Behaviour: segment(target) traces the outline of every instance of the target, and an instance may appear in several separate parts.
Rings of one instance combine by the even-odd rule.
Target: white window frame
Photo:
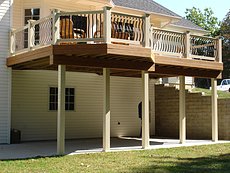
[[[73,110],[64,110],[66,111],[75,112],[76,110],[76,104],[75,106],[76,102],[76,87],[66,86],[65,89],[67,88],[71,88],[74,89],[74,93],[73,97],[74,95],[74,100],[73,104],[74,108]],[[50,96],[51,92],[50,94],[50,88],[59,88],[56,86],[48,86],[48,99],[47,97],[48,103],[48,111],[54,112],[52,111],[57,111],[58,107],[57,108],[56,110],[50,110]],[[58,96],[58,93],[57,94]],[[66,94],[65,95],[66,97]],[[65,103],[66,105],[66,102]]]

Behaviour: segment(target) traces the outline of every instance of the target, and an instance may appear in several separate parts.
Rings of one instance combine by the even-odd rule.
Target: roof
[[[178,17],[182,18],[180,21],[172,23],[172,25],[183,27],[200,30],[206,31],[204,29],[188,20],[183,18],[179,15],[166,8],[159,4],[154,1],[150,0],[112,0],[115,5],[115,6],[119,6],[129,8],[140,10],[153,13],[157,13],[160,14],[174,17]]]
[[[184,18],[183,17],[180,21],[172,23],[172,25],[174,25],[184,27],[195,29],[200,30],[206,31],[206,30],[197,25],[190,21]]]
[[[126,7],[139,10],[151,12],[166,15],[176,17],[180,17],[180,16],[170,10],[155,2],[151,0],[112,0],[115,5],[118,6]]]

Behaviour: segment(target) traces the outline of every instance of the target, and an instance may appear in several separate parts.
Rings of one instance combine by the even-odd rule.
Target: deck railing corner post
[[[113,8],[109,6],[105,6],[103,7],[104,13],[104,22],[103,29],[104,33],[103,38],[104,36],[103,40],[104,38],[104,43],[106,43],[110,44],[111,42],[111,8]]]
[[[12,32],[16,29],[11,28],[9,31],[9,35],[10,37],[9,42],[10,40],[9,47],[10,45],[9,50],[9,56],[11,56],[14,52],[15,54],[15,45],[14,45],[16,40],[15,39],[15,34]]]
[[[33,22],[35,22],[35,20],[30,20],[32,19],[28,20],[28,51],[29,51],[33,48],[35,40],[35,27],[34,29],[35,25],[34,27]]]
[[[144,42],[145,47],[150,47],[151,45],[150,44],[150,40],[151,36],[150,38],[151,32],[150,18],[150,14],[146,13],[144,17],[145,22],[144,31],[144,38],[145,44]]]
[[[184,58],[190,58],[190,33],[191,32],[187,31],[185,33],[185,41],[184,46],[185,50],[184,54]]]
[[[217,39],[217,44],[215,50],[216,52],[215,61],[218,62],[222,63],[222,38],[223,37],[219,36],[214,37]]]
[[[59,39],[60,35],[59,33],[60,31],[60,23],[59,25],[60,21],[59,16],[56,14],[60,12],[60,9],[52,9],[51,12],[53,15],[52,29],[52,33],[53,39],[52,37],[53,43],[54,44],[56,44],[58,39]]]

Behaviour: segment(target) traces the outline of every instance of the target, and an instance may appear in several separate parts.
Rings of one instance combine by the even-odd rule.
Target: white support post
[[[65,153],[65,78],[66,66],[64,65],[58,65],[58,109],[57,126],[57,154],[60,155],[64,155]]]
[[[28,20],[28,26],[29,24],[28,33],[28,51],[30,51],[34,45],[34,40],[35,42],[34,38],[35,40],[35,29],[33,25],[31,24],[36,21],[34,20]]]
[[[188,30],[185,34],[185,51],[184,58],[189,58],[190,56],[190,33]]]
[[[52,32],[52,33],[53,39],[52,37],[53,41],[53,44],[56,44],[58,39],[60,38],[60,33],[59,35],[60,31],[60,19],[57,15],[58,11],[59,12],[61,11],[58,9],[52,9],[52,12],[51,12],[54,16],[53,15],[53,20],[52,25],[53,23],[52,29],[53,27]]]
[[[180,82],[179,99],[179,130],[180,142],[181,144],[185,143],[186,137],[186,122],[185,105],[185,76],[180,76]]]
[[[104,14],[104,20],[103,29],[104,43],[106,43],[110,44],[111,42],[111,8],[113,7],[106,6],[104,8],[103,6]]]
[[[147,71],[142,71],[142,148],[145,149],[149,148],[149,75]]]
[[[103,71],[103,151],[105,151],[105,152],[110,150],[110,69],[106,68],[104,68]]]
[[[212,140],[213,142],[217,142],[218,140],[218,115],[217,100],[217,80],[213,78],[211,79],[212,91]]]
[[[145,14],[145,32],[144,37],[145,43],[145,47],[149,47],[148,48],[152,45],[150,45],[150,14]]]

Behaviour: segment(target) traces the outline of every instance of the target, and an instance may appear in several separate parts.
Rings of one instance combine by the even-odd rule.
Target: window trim
[[[58,86],[50,85],[49,85],[47,89],[48,91],[47,99],[48,103],[47,102],[48,107],[48,109],[47,107],[48,112],[57,112],[57,110],[50,110],[50,88],[53,87],[58,88]],[[67,112],[76,112],[76,87],[74,86],[65,86],[65,88],[73,88],[74,90],[74,110],[64,110]]]
[[[40,14],[39,15],[39,19],[41,19],[41,7],[23,7],[23,22],[22,20],[23,24],[22,22],[23,26],[28,25],[26,24],[25,23],[25,18],[26,17],[25,10],[28,9],[39,9]]]
[[[24,26],[28,25],[28,21],[26,24],[26,18],[28,17],[32,18],[30,17],[36,16],[40,18],[38,20],[42,19],[41,18],[41,9],[40,7],[36,8],[28,8],[24,7],[23,10],[23,26]],[[39,15],[33,15],[27,16],[26,14],[26,10],[31,10],[33,9],[39,9]],[[39,30],[38,28],[37,32],[35,28],[34,44],[35,42],[39,42],[40,41],[39,34]],[[26,40],[24,35],[24,48],[28,48],[28,38],[29,39],[28,37]],[[24,33],[29,33],[28,29],[27,28],[27,32]],[[38,39],[36,39],[36,36],[38,36]],[[39,27],[39,24],[37,24],[38,26]],[[25,45],[27,45],[26,47]],[[27,44],[26,44],[25,43],[27,43]]]

